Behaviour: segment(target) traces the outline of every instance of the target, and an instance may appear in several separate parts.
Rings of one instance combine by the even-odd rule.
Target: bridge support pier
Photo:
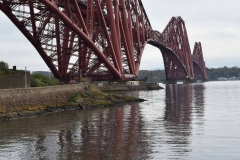
[[[189,84],[193,82],[189,79],[185,79],[184,81],[183,79],[183,84]]]
[[[188,84],[195,83],[197,81],[193,79],[187,79],[183,81],[184,84]]]
[[[177,81],[175,80],[167,80],[166,79],[165,84],[177,84]]]
[[[182,82],[184,84],[189,84],[197,82],[196,81],[192,79],[187,79],[183,80],[167,80],[163,83],[168,84],[177,84],[177,82]]]

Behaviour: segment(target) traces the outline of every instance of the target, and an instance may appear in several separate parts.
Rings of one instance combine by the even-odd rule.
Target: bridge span
[[[57,79],[64,80],[68,80],[73,77],[82,77],[86,76],[95,79],[121,79],[132,78],[138,75],[143,52],[146,44],[150,44],[160,49],[163,57],[166,75],[166,81],[172,82],[178,80],[207,80],[205,64],[201,44],[200,42],[196,43],[192,55],[190,48],[187,32],[184,20],[180,17],[172,17],[163,32],[153,30],[141,0],[0,0],[0,9],[15,25],[31,43],[36,49],[52,72]]]

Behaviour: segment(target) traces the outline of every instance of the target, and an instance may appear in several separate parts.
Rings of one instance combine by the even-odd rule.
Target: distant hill
[[[42,75],[46,77],[52,78],[55,76],[51,73],[53,72],[47,71],[33,71],[32,74],[37,74]]]

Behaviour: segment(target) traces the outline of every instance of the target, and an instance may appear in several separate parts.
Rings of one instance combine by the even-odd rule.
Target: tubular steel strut
[[[205,66],[200,43],[196,43],[192,57],[185,24],[181,17],[173,17],[168,24],[162,33],[153,30],[141,0],[0,0],[0,9],[15,25],[31,43],[36,49],[52,72],[56,78],[66,81],[74,77],[87,76],[93,79],[119,79],[132,78],[138,75],[142,55],[146,44],[148,43],[159,48],[163,56],[167,80],[176,80],[195,79],[194,75],[198,79],[207,79]]]

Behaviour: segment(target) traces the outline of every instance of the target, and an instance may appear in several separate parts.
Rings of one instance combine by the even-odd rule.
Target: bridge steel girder
[[[33,32],[35,32],[34,35],[30,33],[28,29],[25,26],[26,22],[22,21],[21,21],[13,14],[11,9],[10,7],[10,3],[6,1],[2,1],[4,2],[0,3],[0,9],[14,24],[23,34],[30,42],[36,49],[42,58],[46,63],[47,65],[50,69],[56,78],[61,79],[61,75],[60,74],[56,68],[51,62],[51,58],[49,57],[44,49],[36,38],[35,39],[36,34],[36,30],[34,28],[36,27],[33,27]],[[31,19],[28,19],[32,21],[32,16]]]
[[[74,77],[86,76],[95,79],[120,79],[131,78],[138,75],[141,60],[144,48],[147,43],[154,44],[161,50],[163,56],[167,80],[174,80],[193,79],[193,74],[192,59],[185,24],[181,17],[173,17],[168,24],[162,33],[153,30],[142,3],[141,0],[59,0],[0,0],[0,8],[32,44],[36,49],[52,72],[56,78],[66,81]]]
[[[150,44],[159,48],[161,51],[163,57],[165,69],[166,79],[166,81],[173,82],[177,81],[178,80],[183,80],[190,81],[194,79],[192,60],[191,52],[189,43],[186,29],[185,24],[181,17],[172,17],[168,24],[162,33],[161,33],[157,31],[153,31],[150,37],[152,38],[147,42]]]
[[[160,50],[162,54],[163,59],[165,68],[166,80],[166,81],[171,82],[175,82],[178,80],[190,80],[190,77],[189,79],[188,74],[186,68],[175,52],[173,51],[169,48],[158,42],[151,40],[148,43],[160,49]]]
[[[84,73],[88,72],[96,61],[100,61],[101,65],[94,71],[99,72],[101,67],[101,75],[110,74],[114,77],[119,79],[124,76],[119,72],[116,61],[111,60],[115,59],[115,55],[111,55],[112,58],[107,57],[105,53],[100,48],[97,43],[101,43],[102,39],[98,41],[97,37],[99,33],[89,33],[86,26],[87,22],[86,11],[88,9],[86,5],[76,0],[60,0],[56,1],[44,0],[14,0],[10,1],[4,0],[0,0],[1,9],[12,21],[34,46],[42,57],[45,62],[54,74],[56,78],[66,80],[79,73],[79,71],[85,69]],[[81,66],[81,68],[75,64],[80,64],[80,58],[85,66]],[[96,8],[93,9],[93,14],[96,14]],[[83,45],[79,44],[83,41]],[[111,44],[107,45],[111,47]]]
[[[145,45],[145,41],[149,38],[150,33],[152,30],[151,26],[143,6],[141,0],[128,1],[126,0],[86,0],[10,0],[0,0],[0,8],[32,44],[41,56],[56,78],[63,80],[68,80],[75,76],[80,77],[81,72],[83,76],[94,77],[99,77],[108,79],[110,78],[121,79],[133,77],[137,75],[139,68],[142,51]]]
[[[204,81],[208,79],[207,76],[206,70],[205,63],[203,56],[202,47],[200,42],[196,42],[194,46],[193,54],[192,57],[193,61],[194,77],[195,80],[204,80]]]
[[[207,80],[205,77],[204,73],[199,64],[194,61],[193,62],[194,76],[194,80],[200,80],[204,81]]]
[[[187,74],[186,78],[191,80],[194,79],[191,51],[189,42],[187,32],[185,25],[185,23],[181,17],[172,17],[172,18],[167,25],[162,33],[162,37],[163,35],[165,45],[176,53],[177,56],[183,64],[187,72]]]

